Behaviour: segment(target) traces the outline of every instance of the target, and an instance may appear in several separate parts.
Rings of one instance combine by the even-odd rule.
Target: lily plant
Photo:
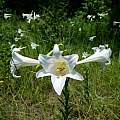
[[[106,46],[101,46],[93,48],[93,49],[95,52],[94,54],[80,61],[78,61],[79,57],[77,54],[68,55],[64,56],[62,55],[63,51],[60,51],[59,46],[60,45],[55,44],[53,48],[52,52],[48,53],[50,54],[45,55],[41,54],[39,55],[37,60],[35,59],[30,58],[23,56],[18,53],[22,48],[14,48],[12,51],[12,58],[10,62],[11,66],[11,72],[13,75],[13,77],[22,77],[20,76],[15,75],[15,71],[19,68],[21,67],[37,65],[41,65],[43,68],[36,73],[36,78],[47,76],[51,76],[51,81],[54,89],[58,95],[61,95],[61,93],[65,84],[66,78],[68,77],[77,80],[84,80],[83,76],[79,73],[74,70],[75,66],[83,63],[92,62],[99,62],[106,63],[107,61],[110,62],[110,57],[112,52],[110,48],[106,48]],[[51,54],[52,53],[52,56]]]

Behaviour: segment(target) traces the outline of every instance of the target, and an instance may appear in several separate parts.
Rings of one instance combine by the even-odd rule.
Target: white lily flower
[[[32,16],[33,14],[32,15],[33,11],[32,10],[31,14],[23,14],[25,13],[22,14],[23,18],[26,17],[28,23],[30,23],[33,18]]]
[[[80,27],[79,29],[80,33],[82,29]]]
[[[5,12],[4,17],[6,19],[7,19],[11,17],[13,15],[11,14],[6,14]]]
[[[93,37],[89,37],[89,41],[93,41],[93,39],[97,36],[91,36]]]
[[[35,48],[39,46],[39,45],[35,43],[31,42],[31,45],[32,49],[37,49]]]
[[[97,13],[98,16],[103,17],[108,15],[108,13]]]
[[[23,18],[27,17],[28,15],[29,14],[22,13]]]
[[[95,15],[87,15],[87,18],[92,21],[94,18],[95,20]]]
[[[90,62],[97,62],[104,63],[106,65],[109,63],[110,63],[110,57],[112,53],[112,52],[110,48],[105,48],[108,46],[106,45],[107,46],[101,45],[98,47],[91,48],[93,49],[95,53],[87,58],[82,60],[76,63],[79,64]],[[108,63],[106,63],[107,61]]]
[[[66,56],[62,56],[62,52],[59,49],[58,45],[56,44],[55,43],[52,53],[53,51],[53,55],[52,56],[44,55],[39,55],[38,59],[39,59],[41,66],[42,64],[43,69],[37,72],[36,75],[37,78],[47,76],[51,76],[51,81],[53,85],[53,87],[57,94],[60,95],[65,84],[66,78],[67,77],[68,77],[78,80],[83,80],[83,78],[79,73],[74,70],[74,68],[78,59],[79,58],[77,54],[68,55]]]
[[[19,28],[17,31],[21,38],[22,37],[24,36],[24,31],[23,30]]]
[[[120,24],[120,22],[116,21],[113,21],[113,25]]]
[[[19,52],[21,49],[26,48],[25,47],[21,48],[13,48],[12,53],[12,58],[10,62],[11,67],[10,68],[11,72],[13,76],[14,77],[18,78],[22,76],[19,76],[15,75],[15,71],[21,67],[30,66],[38,65],[39,63],[39,61],[35,59],[30,58],[23,56],[16,52]]]
[[[87,18],[90,19],[91,19],[92,15],[87,15]]]
[[[35,20],[41,16],[39,14],[35,14],[35,11],[33,14],[33,19]]]
[[[15,39],[14,39],[16,42],[20,40],[22,38],[15,37]]]
[[[19,28],[17,31],[19,35],[20,34],[23,32],[22,29]]]
[[[24,35],[24,33],[22,33],[21,32],[20,37],[23,37]]]

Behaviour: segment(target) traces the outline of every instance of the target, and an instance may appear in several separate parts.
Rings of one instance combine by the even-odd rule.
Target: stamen
[[[55,74],[58,76],[64,76],[68,71],[68,66],[67,61],[64,60],[64,59],[60,59],[56,61],[55,62]]]

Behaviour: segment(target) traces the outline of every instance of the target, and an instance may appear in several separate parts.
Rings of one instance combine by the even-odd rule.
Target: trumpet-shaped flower
[[[100,13],[96,14],[101,17],[99,18],[101,18],[108,15],[108,13]]]
[[[75,65],[78,60],[78,56],[79,55],[75,54],[64,56],[62,56],[62,52],[59,49],[58,45],[56,44],[55,43],[53,50],[53,55],[51,56],[45,55],[41,55],[38,57],[38,61],[39,59],[41,66],[42,64],[43,69],[37,72],[36,75],[37,78],[47,76],[51,76],[51,81],[53,85],[54,89],[58,95],[60,95],[65,84],[66,78],[67,77],[68,77],[78,80],[83,80],[83,78],[79,73],[74,70]]]
[[[79,64],[90,62],[96,62],[105,63],[107,65],[109,63],[110,63],[110,57],[112,53],[111,49],[107,47],[109,46],[107,45],[103,46],[105,45],[101,45],[98,47],[91,48],[93,49],[95,53],[94,54],[90,56],[85,59],[84,59],[76,63]],[[107,61],[108,63],[106,63]]]
[[[13,15],[11,14],[6,14],[5,12],[4,17],[6,19],[7,19],[11,17]]]
[[[113,21],[113,26],[118,25],[116,24],[120,24],[120,22],[116,21]]]
[[[14,39],[16,42],[20,40],[22,38],[15,37]]]
[[[26,17],[28,23],[30,23],[33,18],[32,16],[33,12],[32,10],[31,14],[23,14],[25,13],[22,14],[23,18]]]
[[[19,28],[17,31],[19,35],[20,34],[23,33],[22,29]]]
[[[33,19],[35,20],[39,18],[41,16],[39,14],[35,14],[35,11],[33,14]]]
[[[26,17],[28,21],[26,22],[30,23],[32,21],[30,20],[35,20],[39,18],[40,16],[40,15],[35,13],[34,11],[34,14],[32,10],[31,14],[23,14],[25,13],[22,14],[23,18]]]
[[[89,37],[89,41],[93,41],[96,36],[91,36],[93,37]]]
[[[87,15],[87,18],[92,21],[95,17],[95,15]]]
[[[17,32],[20,36],[21,37],[25,36],[24,35],[25,30],[24,32],[23,30],[19,28],[17,31]]]
[[[15,75],[15,71],[21,67],[30,66],[31,66],[39,64],[39,61],[34,59],[23,56],[18,53],[20,50],[24,48],[25,47],[21,48],[13,48],[12,53],[12,58],[10,62],[11,67],[10,68],[11,72],[13,76],[14,77],[19,78],[17,77],[22,77],[20,76]]]

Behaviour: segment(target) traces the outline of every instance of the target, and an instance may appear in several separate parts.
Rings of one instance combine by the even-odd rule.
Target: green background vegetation
[[[119,35],[120,27],[116,26],[114,27],[110,27],[111,19],[109,15],[101,19],[96,19],[92,21],[88,20],[85,16],[88,14],[87,10],[91,4],[96,6],[97,2],[85,1],[89,5],[84,7],[82,12],[79,8],[73,17],[66,17],[66,12],[63,5],[63,9],[54,9],[54,7],[48,8],[44,8],[40,14],[39,20],[31,21],[30,24],[16,14],[12,14],[12,17],[6,20],[2,17],[5,10],[3,10],[1,5],[0,26],[0,82],[0,119],[3,120],[57,120],[62,119],[62,115],[58,109],[63,107],[58,98],[63,100],[63,92],[61,96],[57,96],[53,89],[51,82],[50,77],[47,77],[36,79],[35,74],[42,67],[29,67],[21,68],[16,72],[23,77],[17,79],[12,77],[10,70],[10,66],[11,52],[10,48],[12,44],[16,44],[16,47],[25,46],[27,47],[20,52],[22,55],[37,59],[39,54],[46,54],[52,49],[54,44],[57,43],[57,44],[61,43],[65,46],[61,46],[61,50],[66,50],[63,55],[69,54],[73,54],[75,53],[79,55],[80,59],[82,59],[82,53],[85,51],[89,53],[93,54],[92,47],[98,46],[101,44],[109,44],[109,46],[113,51],[111,64],[104,70],[103,70],[98,63],[93,63],[78,65],[75,69],[84,76],[85,80],[84,81],[70,80],[68,87],[70,94],[69,102],[72,108],[70,115],[70,120],[120,120],[120,64],[119,43],[118,39]],[[102,4],[102,1],[98,3],[100,7],[96,7],[92,14],[109,10],[108,6]],[[19,36],[16,30],[20,28],[24,31],[24,36],[17,42],[13,39]],[[39,43],[39,47],[37,47],[34,51],[31,47],[31,42]],[[96,37],[93,41],[89,41],[89,37],[96,35]],[[99,9],[104,5],[104,9]],[[1,3],[2,6],[5,3]]]

